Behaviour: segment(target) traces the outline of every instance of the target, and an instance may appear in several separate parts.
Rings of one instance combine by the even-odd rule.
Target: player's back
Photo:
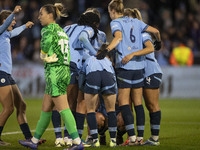
[[[116,31],[121,31],[122,35],[122,41],[117,45],[117,49],[118,53],[116,60],[116,66],[117,68],[120,67],[127,69],[140,69],[144,67],[144,66],[143,62],[142,64],[143,58],[142,56],[133,57],[126,65],[122,65],[121,62],[122,59],[127,55],[134,52],[142,49],[143,48],[142,41],[142,33],[148,26],[140,20],[127,17],[123,17],[116,19],[111,22],[111,27],[113,35]],[[137,63],[140,62],[142,63]],[[135,65],[133,64],[136,63]]]

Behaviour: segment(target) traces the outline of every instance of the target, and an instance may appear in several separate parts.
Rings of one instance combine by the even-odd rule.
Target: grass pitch
[[[126,147],[116,147],[112,149],[119,150],[127,150],[131,149],[140,150],[200,150],[200,100],[194,99],[160,99],[161,114],[162,116],[161,120],[160,141],[161,145],[156,147],[154,146],[148,146]],[[12,114],[12,116],[8,120],[4,128],[3,133],[1,138],[5,141],[10,143],[13,145],[0,147],[0,150],[28,150],[17,143],[19,139],[24,139],[23,135],[20,131],[20,128],[17,122],[16,118],[16,114]],[[29,126],[31,130],[34,130],[40,115],[42,102],[41,100],[29,99],[26,100],[27,106],[27,117]],[[55,136],[53,128],[52,123],[50,123],[49,127],[42,137],[48,141],[37,148],[40,150],[61,150],[67,147],[62,148],[58,148],[54,147]],[[149,114],[145,108],[146,120],[144,136],[144,140],[147,140],[150,136],[150,131]],[[108,150],[112,148],[108,146],[102,146],[99,148],[84,148],[89,150],[96,149],[106,149]],[[83,139],[85,139],[87,132],[86,134],[86,127],[84,130]],[[109,144],[109,135],[107,131],[107,144]],[[126,135],[124,135],[124,142],[126,139]],[[0,111],[2,109],[0,105]]]

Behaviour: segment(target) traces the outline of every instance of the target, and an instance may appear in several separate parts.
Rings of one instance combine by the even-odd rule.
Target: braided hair
[[[91,27],[94,31],[94,36],[90,39],[94,40],[97,36],[98,31],[97,28],[97,24],[101,23],[100,22],[100,19],[98,15],[92,12],[87,12],[83,14],[82,13],[78,21],[78,25],[85,25]]]

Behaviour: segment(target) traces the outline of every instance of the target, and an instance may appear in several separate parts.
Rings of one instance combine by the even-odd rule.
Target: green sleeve
[[[41,50],[43,53],[47,53],[50,48],[50,46],[53,40],[53,35],[52,31],[46,30],[43,31],[42,29],[41,36],[42,34],[41,43]]]

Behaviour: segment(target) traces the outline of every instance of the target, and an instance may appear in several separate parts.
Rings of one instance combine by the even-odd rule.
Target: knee
[[[14,106],[9,106],[8,108],[4,108],[3,111],[4,115],[9,116],[14,112]]]
[[[148,103],[150,104],[146,105],[146,106],[150,113],[151,112],[156,112],[160,110],[159,104]]]

